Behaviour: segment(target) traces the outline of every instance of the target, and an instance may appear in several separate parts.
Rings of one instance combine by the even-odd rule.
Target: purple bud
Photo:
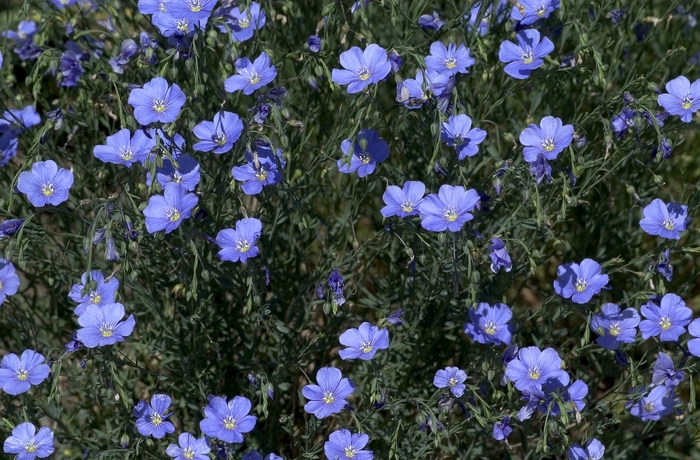
[[[116,245],[113,238],[107,238],[106,241],[105,255],[105,259],[109,261],[115,261],[120,259],[120,255],[117,251]]]
[[[322,284],[318,284],[316,288],[316,293],[319,299],[323,299],[324,297],[324,293]]]
[[[392,71],[392,72],[396,73],[403,64],[403,61],[400,55],[399,55],[397,51],[393,50],[391,51],[390,51],[388,56],[390,63]]]
[[[391,314],[390,316],[386,318],[386,321],[394,325],[404,325],[403,320],[402,322],[402,317],[405,313],[403,309],[399,309]]]
[[[318,53],[321,49],[321,45],[322,43],[320,37],[316,36],[317,35],[313,35],[309,37],[307,42],[309,50],[314,53]]]
[[[85,369],[87,364],[87,361],[84,357],[80,362],[80,366],[83,370]]]
[[[256,387],[258,386],[258,382],[256,377],[252,373],[248,373],[247,376],[248,379],[252,386]]]

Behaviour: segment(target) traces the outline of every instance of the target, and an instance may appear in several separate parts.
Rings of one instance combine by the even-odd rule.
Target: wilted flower
[[[678,295],[672,293],[668,293],[661,298],[660,306],[652,302],[649,302],[641,307],[640,311],[642,315],[646,319],[640,322],[639,327],[642,336],[645,340],[653,336],[659,336],[660,341],[676,342],[685,331],[685,326],[689,324],[692,317],[692,311]]]
[[[26,219],[8,219],[0,223],[0,240],[14,235],[20,230],[22,226]],[[0,304],[2,303],[0,300]]]
[[[333,298],[333,302],[340,306],[344,304],[346,300],[344,296],[344,281],[338,269],[334,269],[331,273],[328,279],[328,284],[331,289]]]
[[[308,38],[307,43],[308,48],[311,52],[316,53],[320,52],[322,43],[321,39],[317,35],[313,35]]]
[[[494,424],[492,436],[495,440],[502,441],[506,439],[513,430],[509,425],[510,421],[510,416],[505,416],[501,421]]]
[[[517,79],[524,79],[528,78],[533,70],[538,68],[544,63],[543,58],[550,54],[554,49],[554,44],[545,36],[540,42],[540,33],[534,29],[528,29],[520,32],[516,35],[517,45],[511,42],[507,41],[502,42],[499,49],[499,60],[507,64],[504,69],[507,74]]]
[[[616,134],[616,138],[619,139],[626,133],[628,129],[632,128],[636,125],[634,119],[637,113],[632,109],[628,107],[624,107],[621,113],[615,116],[612,120],[610,124],[612,131]]]
[[[556,293],[565,298],[571,298],[573,302],[580,304],[584,304],[590,301],[593,296],[601,291],[608,283],[609,279],[608,275],[601,274],[602,268],[600,264],[593,260],[587,258],[582,261],[580,265],[575,263],[562,264],[557,268],[558,279],[554,281],[554,289]]]
[[[657,269],[660,274],[669,282],[672,280],[673,272],[673,267],[670,262],[670,250],[666,249],[662,254],[662,259],[659,261]]]
[[[380,329],[376,326],[372,326],[369,322],[364,322],[357,329],[351,328],[342,333],[339,338],[341,344],[349,347],[338,351],[341,358],[345,360],[358,358],[364,360],[371,360],[379,349],[387,349],[389,346],[389,336],[387,328]]]
[[[385,49],[375,44],[369,44],[363,52],[359,47],[353,47],[340,54],[340,63],[345,69],[332,69],[332,81],[341,85],[348,85],[347,91],[351,94],[360,92],[371,84],[377,84],[387,76],[391,70],[391,66]]]
[[[512,262],[505,245],[502,239],[498,238],[492,238],[492,244],[486,248],[492,251],[489,255],[492,262],[490,266],[492,273],[498,273],[502,267],[506,272],[510,272],[512,268]]]
[[[544,178],[547,183],[551,183],[552,179],[551,173],[552,169],[548,163],[546,158],[543,154],[539,154],[534,161],[529,163],[529,168],[536,180],[537,186],[541,183]]]
[[[672,358],[668,355],[662,352],[660,352],[653,369],[652,383],[655,385],[664,385],[669,392],[681,382],[684,378],[685,374],[683,371],[676,370]]]
[[[342,377],[340,369],[329,367],[325,367],[318,370],[317,375],[317,379],[318,385],[312,384],[308,384],[302,388],[302,394],[308,401],[304,407],[305,411],[313,414],[320,419],[335,413],[339,413],[347,403],[346,399],[354,390],[354,386],[350,380]]]
[[[466,387],[464,383],[466,381],[467,375],[464,371],[456,367],[447,367],[444,369],[438,370],[434,376],[433,385],[438,388],[449,388],[451,393],[458,398],[462,396]]]

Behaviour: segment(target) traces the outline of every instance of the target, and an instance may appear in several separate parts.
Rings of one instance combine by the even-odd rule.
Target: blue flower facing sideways
[[[87,273],[83,273],[81,277],[81,283],[74,284],[68,295],[71,299],[79,304],[74,310],[75,315],[80,316],[89,305],[96,305],[101,307],[115,302],[115,293],[119,287],[119,282],[115,277],[111,277],[106,283],[103,273],[97,269],[90,272],[90,279],[95,285],[88,289],[83,296],[82,292],[85,290],[87,282]]]
[[[605,451],[605,446],[600,441],[594,438],[587,443],[585,448],[581,446],[577,443],[570,447],[567,453],[568,460],[598,460],[602,459]]]
[[[393,216],[404,218],[418,214],[418,208],[423,198],[425,191],[425,185],[419,181],[408,181],[404,183],[403,188],[393,185],[388,186],[382,197],[385,205],[379,212],[386,218]]]
[[[33,424],[29,422],[25,422],[16,426],[12,431],[12,435],[7,438],[4,443],[3,451],[8,454],[17,454],[16,460],[33,460],[36,458],[48,458],[54,451],[54,433],[47,427],[41,427],[38,432]]]
[[[523,153],[526,161],[530,163],[536,160],[541,153],[548,160],[553,160],[567,147],[571,144],[573,138],[574,130],[572,125],[563,125],[561,119],[550,116],[545,116],[540,122],[540,126],[533,124],[530,125],[522,131],[519,138],[520,142],[524,147]]]
[[[492,436],[495,440],[501,441],[506,440],[509,435],[514,430],[509,426],[511,417],[507,415],[499,422],[495,422],[493,429]]]
[[[430,48],[431,54],[425,57],[425,63],[428,70],[442,74],[449,75],[454,75],[458,73],[466,74],[468,72],[467,68],[475,64],[475,59],[470,56],[470,50],[462,44],[458,47],[453,43],[449,43],[447,47],[441,42],[437,41],[432,43]]]
[[[57,164],[52,160],[46,160],[32,164],[31,172],[27,171],[20,173],[17,184],[18,190],[26,195],[28,200],[36,207],[42,207],[48,205],[52,205],[56,206],[62,203],[68,199],[69,193],[74,181],[73,173],[63,168],[58,168]]]
[[[389,336],[387,328],[380,329],[376,326],[372,326],[369,322],[363,322],[357,329],[351,328],[342,333],[339,338],[340,343],[348,348],[340,350],[339,354],[343,360],[354,359],[358,358],[364,360],[371,360],[379,349],[387,349],[389,346]]]
[[[377,84],[385,78],[391,70],[391,66],[385,49],[375,44],[369,44],[363,52],[359,47],[353,47],[340,54],[340,63],[345,69],[332,69],[332,81],[341,85],[348,85],[347,92],[351,94],[357,93],[363,90],[371,84]]]
[[[464,114],[457,114],[449,117],[448,121],[442,123],[441,136],[441,140],[451,147],[455,148],[459,160],[476,155],[478,152],[478,145],[486,138],[487,132],[479,128],[471,128],[472,121],[470,117]]]
[[[373,452],[363,448],[369,443],[369,436],[366,434],[353,434],[347,429],[337,430],[330,434],[329,439],[324,445],[324,453],[328,459],[337,460],[373,460]]]
[[[124,338],[132,334],[135,324],[134,315],[130,315],[126,320],[122,321],[125,313],[124,306],[120,303],[113,303],[100,307],[96,305],[89,305],[82,314],[78,318],[78,323],[83,327],[76,332],[76,338],[88,348],[93,348],[110,345],[124,341]]]
[[[176,120],[182,108],[186,101],[186,97],[177,84],[169,86],[167,81],[161,77],[155,77],[141,88],[132,89],[127,102],[134,108],[134,117],[139,124],[144,125],[148,125],[155,122],[166,123],[170,123]]]
[[[543,58],[550,54],[554,49],[554,44],[545,36],[540,42],[540,33],[534,29],[529,29],[519,32],[516,36],[517,44],[507,41],[502,42],[499,49],[499,60],[507,65],[503,68],[507,74],[516,79],[524,79],[528,78],[533,70],[541,67],[544,62]]]
[[[46,363],[46,358],[42,355],[31,349],[26,349],[19,358],[15,353],[6,354],[0,363],[0,386],[7,394],[16,395],[27,392],[33,385],[39,385],[49,376],[50,368]]]
[[[171,405],[171,397],[161,394],[154,394],[151,398],[151,404],[141,400],[133,410],[134,415],[137,419],[135,423],[137,429],[142,436],[152,436],[157,439],[159,439],[175,431],[174,425],[170,422],[166,420],[172,413],[166,413]]]
[[[346,139],[341,144],[341,150],[345,156],[352,155],[349,160],[345,158],[339,159],[337,163],[340,172],[348,174],[357,171],[359,177],[364,177],[374,172],[377,164],[386,160],[389,156],[389,147],[386,141],[380,138],[376,131],[369,129],[361,129],[357,136],[357,141],[353,143],[352,139]]]
[[[262,230],[262,225],[261,221],[255,218],[246,218],[236,222],[235,229],[225,229],[218,232],[216,239],[216,243],[222,249],[217,253],[222,260],[227,261],[246,263],[247,259],[255,257],[259,254],[259,249],[256,244]]]
[[[105,145],[98,145],[94,147],[93,152],[95,157],[106,163],[121,164],[127,167],[131,167],[134,163],[139,162],[143,163],[146,159],[151,151],[156,145],[156,141],[154,137],[149,138],[142,130],[136,130],[132,138],[128,129],[122,129],[116,133],[107,137]]]
[[[166,450],[166,454],[176,460],[208,460],[211,458],[207,455],[211,450],[205,437],[197,439],[189,433],[186,432],[179,435],[178,440],[178,444],[170,444]]]
[[[438,30],[446,24],[445,22],[440,20],[438,13],[434,11],[432,15],[428,14],[421,15],[418,20],[418,24],[421,28],[431,30]]]
[[[16,234],[22,227],[26,219],[7,219],[7,220],[0,222],[0,240],[10,237]]]
[[[440,187],[438,194],[431,194],[424,198],[419,207],[419,212],[421,220],[421,225],[425,230],[439,232],[444,231],[459,232],[465,223],[473,219],[472,211],[480,199],[478,193],[473,189],[466,190],[461,186],[453,186],[445,184]]]
[[[15,295],[18,290],[20,283],[19,277],[13,264],[4,258],[0,258],[0,307],[7,296]]]
[[[667,93],[660,94],[658,97],[658,102],[669,114],[680,116],[681,120],[687,123],[691,121],[694,113],[700,110],[700,78],[691,84],[685,76],[680,76],[666,83],[666,89]]]
[[[466,387],[464,383],[466,381],[467,375],[464,371],[456,367],[447,367],[444,369],[438,370],[434,376],[433,385],[438,388],[448,388],[453,395],[453,396],[458,398],[462,396]]]
[[[671,391],[675,387],[684,379],[685,375],[683,371],[676,370],[672,358],[668,355],[666,353],[660,352],[656,362],[655,362],[653,370],[652,383],[655,385],[661,385],[665,386],[667,390]]]
[[[183,220],[191,217],[192,209],[197,205],[198,197],[192,193],[187,193],[183,187],[177,184],[170,184],[165,186],[164,195],[155,195],[150,198],[148,204],[143,211],[145,218],[145,224],[148,232],[153,233],[164,230],[166,234],[171,232],[177,228]]]
[[[235,64],[237,74],[227,78],[224,82],[225,90],[230,93],[242,90],[244,95],[249,95],[273,81],[277,74],[276,67],[272,65],[269,56],[263,51],[253,63],[247,58],[241,58],[236,61]]]
[[[689,324],[692,317],[692,311],[678,295],[672,293],[668,293],[661,298],[660,306],[650,301],[640,308],[641,315],[646,319],[639,323],[639,328],[644,341],[653,336],[659,336],[660,341],[674,342],[678,340],[680,336],[686,332],[684,327]]]
[[[328,284],[332,292],[333,302],[340,306],[344,304],[346,300],[344,296],[344,281],[338,269],[336,267],[331,273],[328,279]]]
[[[571,298],[572,301],[579,304],[584,304],[590,301],[594,295],[600,292],[608,283],[609,279],[608,275],[601,274],[602,268],[596,261],[587,258],[582,261],[580,265],[576,263],[561,264],[557,269],[558,278],[554,282],[554,289],[556,293],[564,298]]]
[[[663,200],[656,198],[648,205],[643,210],[643,219],[639,221],[640,226],[646,233],[668,239],[680,240],[680,232],[685,230],[687,223],[691,220],[687,217],[688,213],[688,207],[679,203],[670,203],[666,204]]]
[[[512,268],[512,262],[505,245],[502,239],[493,237],[492,240],[492,244],[487,247],[487,249],[491,250],[489,256],[492,262],[490,266],[492,273],[498,273],[502,267],[505,272],[510,272]]]
[[[204,410],[205,417],[200,423],[200,428],[205,435],[217,438],[224,442],[233,443],[243,443],[243,434],[252,431],[258,418],[249,414],[252,407],[251,403],[249,399],[241,396],[237,396],[228,401],[221,397],[215,396],[210,399],[208,404]]]
[[[330,367],[325,367],[318,370],[317,375],[317,379],[318,385],[312,384],[308,384],[302,388],[302,394],[309,401],[305,404],[304,408],[307,413],[314,414],[317,418],[321,419],[333,414],[338,413],[344,408],[347,403],[346,399],[354,390],[354,386],[348,378],[342,378],[342,374],[339,369]]]
[[[640,317],[635,308],[628,308],[621,312],[619,305],[612,303],[607,303],[602,305],[601,312],[593,316],[590,326],[593,331],[600,335],[596,339],[596,343],[602,347],[609,350],[618,350],[620,343],[633,343],[635,339],[638,325],[640,321]]]
[[[193,133],[201,140],[193,145],[193,150],[207,152],[211,151],[215,154],[222,154],[231,150],[236,142],[240,137],[244,128],[243,123],[237,114],[225,111],[221,111],[214,115],[213,121],[202,121],[193,128]]]
[[[476,304],[476,308],[469,308],[468,313],[471,322],[464,324],[464,332],[473,340],[482,344],[509,345],[511,341],[514,325],[509,323],[512,318],[512,312],[508,306],[502,303],[497,303],[492,306],[484,302]]]

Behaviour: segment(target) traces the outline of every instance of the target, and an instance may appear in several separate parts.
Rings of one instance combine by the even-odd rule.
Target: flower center
[[[490,321],[485,324],[484,330],[486,334],[491,335],[495,334],[495,333],[497,329],[497,325],[492,321]]]
[[[182,19],[177,21],[176,29],[182,33],[184,34],[188,32],[189,28],[189,25],[186,19]]]
[[[582,292],[586,290],[587,284],[586,280],[581,278],[577,279],[575,284],[575,288],[577,292]]]
[[[456,377],[451,377],[448,382],[451,387],[453,387],[457,385],[458,383],[458,381]]]
[[[621,327],[620,327],[619,323],[612,323],[614,324],[610,325],[609,332],[613,337],[615,337],[619,335],[621,331]]]
[[[43,183],[41,187],[42,194],[46,197],[50,197],[54,195],[55,191],[55,189],[54,184],[50,183]]]
[[[226,144],[227,138],[226,134],[224,133],[218,133],[213,136],[213,140],[217,145],[222,146]]]
[[[249,27],[250,23],[250,18],[246,17],[247,18],[242,18],[238,20],[239,27],[243,29],[245,29]]]
[[[151,421],[153,425],[157,426],[161,424],[163,420],[160,414],[156,412],[151,415]]]
[[[234,430],[236,426],[236,420],[230,415],[229,415],[223,420],[223,424],[226,430]]]
[[[547,152],[551,152],[555,147],[555,145],[553,139],[549,138],[545,138],[542,144],[543,149]]]
[[[196,0],[190,3],[190,10],[195,13],[199,12],[202,10],[202,6],[201,1],[197,0]]]
[[[359,77],[361,81],[365,81],[370,78],[370,73],[368,69],[367,68],[363,68],[358,74],[358,78]]]
[[[445,211],[444,216],[448,222],[454,222],[458,217],[457,213],[453,210],[451,209],[449,209]]]
[[[29,374],[26,369],[20,369],[17,373],[17,379],[21,381],[24,381],[28,379]]]
[[[531,64],[533,61],[534,60],[533,55],[531,50],[530,50],[523,52],[523,54],[521,56],[522,62],[525,64]]]
[[[681,99],[681,107],[685,110],[686,110],[690,109],[693,104],[693,99],[691,95],[687,95]]]
[[[369,164],[371,160],[371,156],[366,153],[363,153],[358,156],[363,164]]]
[[[413,211],[413,204],[410,202],[407,201],[401,204],[401,210],[404,212],[408,213]]]
[[[258,83],[261,79],[260,75],[256,72],[254,72],[250,74],[249,79],[249,83],[252,85],[254,85]]]
[[[103,337],[107,338],[112,336],[114,327],[111,325],[106,324],[102,324],[99,329],[100,332],[102,336]]]
[[[2,287],[3,287],[2,281],[0,281],[0,293],[2,291]]]
[[[450,57],[445,60],[445,64],[447,68],[447,69],[451,69],[455,68],[457,64],[457,60],[453,57]]]
[[[101,297],[98,292],[92,291],[89,294],[89,296],[90,302],[96,305],[100,303],[101,301]]]
[[[665,229],[669,230],[673,230],[675,225],[674,221],[669,217],[667,217],[665,221],[664,219],[663,225]]]
[[[538,380],[540,377],[541,373],[540,368],[537,366],[532,368],[528,369],[528,374],[530,379],[533,380]]]
[[[31,439],[24,447],[25,451],[29,453],[33,453],[36,452],[38,447],[34,439]]]
[[[646,401],[643,407],[646,412],[652,412],[654,409],[654,402],[648,401]]]
[[[354,446],[348,446],[344,448],[344,453],[347,458],[352,458],[356,455],[357,451]]]
[[[541,17],[542,16],[545,14],[546,10],[544,6],[545,5],[541,5],[536,9],[535,13],[536,11],[537,16]]]
[[[159,113],[163,113],[166,109],[165,101],[161,100],[155,100],[153,104],[153,108],[155,112]]]
[[[324,392],[323,397],[322,399],[325,404],[331,404],[335,401],[335,397],[333,393],[331,392]]]
[[[364,353],[368,353],[372,351],[373,347],[371,343],[372,342],[363,342],[360,347],[360,350]]]
[[[665,331],[670,329],[671,327],[671,321],[669,317],[667,316],[662,316],[659,322],[660,327]]]
[[[236,249],[240,252],[243,253],[247,252],[250,248],[251,247],[247,240],[243,239],[238,241],[236,245]]]
[[[167,211],[166,216],[171,222],[174,222],[180,219],[181,215],[179,211],[175,208],[172,207]]]
[[[133,157],[133,152],[129,149],[125,149],[120,152],[120,156],[123,160],[128,161],[132,159]]]
[[[183,450],[183,455],[185,459],[190,460],[194,458],[195,457],[195,453],[193,449],[191,448],[187,448]]]
[[[165,3],[166,2],[161,2],[160,5],[160,11],[162,12],[166,12]]]

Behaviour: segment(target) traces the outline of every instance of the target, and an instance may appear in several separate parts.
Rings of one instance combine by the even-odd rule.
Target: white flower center
[[[533,62],[534,58],[531,49],[527,51],[523,52],[521,56],[522,62],[525,64],[530,64]]]
[[[251,247],[250,243],[246,240],[242,239],[237,242],[236,247],[236,248],[239,252],[244,253],[248,251]]]
[[[42,194],[46,197],[50,197],[54,195],[55,193],[55,188],[53,183],[51,183],[47,182],[47,183],[42,184],[41,188]]]
[[[619,324],[617,322],[610,325],[609,332],[613,337],[617,337],[621,332],[621,328]]]
[[[586,280],[581,278],[577,278],[575,285],[575,288],[577,292],[583,292],[586,290],[587,284]]]
[[[669,317],[667,316],[662,316],[659,322],[659,327],[660,325],[661,329],[665,331],[671,328],[671,321]]]
[[[529,369],[528,370],[528,375],[531,380],[537,380],[539,379],[541,375],[541,371],[538,365]]]
[[[175,222],[180,219],[181,215],[179,211],[176,208],[172,207],[167,211],[166,216],[171,222]]]
[[[445,219],[449,222],[454,222],[458,217],[457,213],[452,209],[449,209],[445,210],[444,215]]]
[[[545,138],[542,143],[542,147],[546,152],[550,152],[555,148],[555,144],[552,138]]]
[[[365,66],[358,74],[358,78],[359,77],[361,81],[365,81],[370,78],[371,75],[369,71]]]
[[[17,373],[17,379],[21,381],[24,381],[28,379],[29,375],[28,371],[26,369],[22,368]]]
[[[236,420],[230,415],[229,415],[223,420],[223,424],[226,430],[234,430],[236,426]]]
[[[684,96],[681,101],[681,107],[685,110],[687,110],[691,108],[693,104],[693,98],[691,94]]]
[[[322,399],[325,404],[331,404],[335,401],[335,397],[333,393],[331,392],[324,392],[323,397]]]
[[[112,336],[113,335],[114,325],[102,324],[99,329],[100,332],[102,336],[103,337],[107,338]]]

